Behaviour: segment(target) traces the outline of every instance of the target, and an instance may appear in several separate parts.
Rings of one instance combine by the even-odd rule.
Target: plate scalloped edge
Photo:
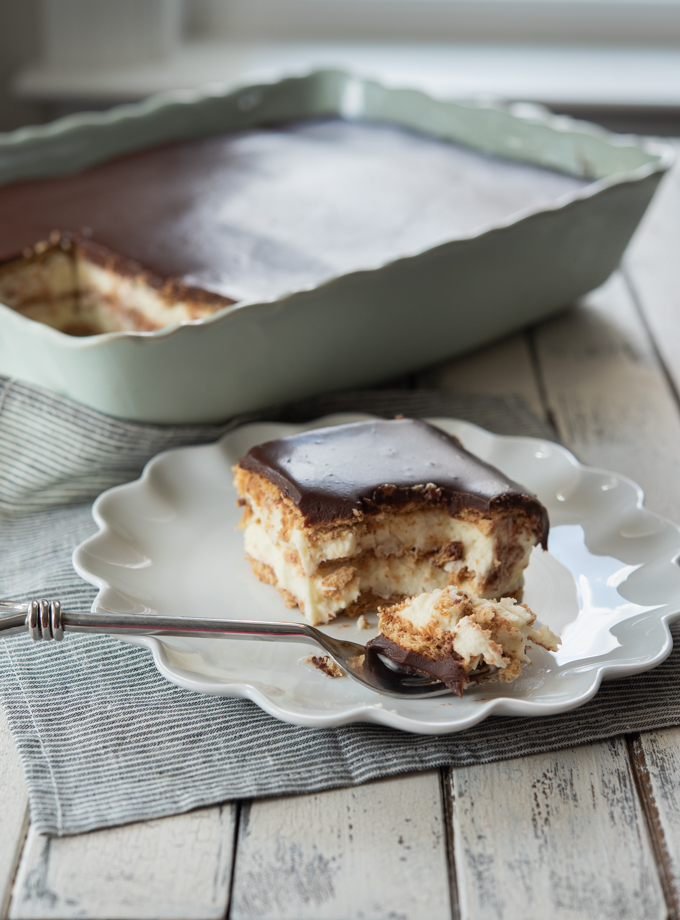
[[[526,456],[558,462],[564,473],[559,481],[573,490],[568,494],[556,493],[551,502],[529,481],[551,513],[567,511],[588,484],[594,487],[593,494],[610,507],[609,528],[615,520],[628,522],[633,537],[641,539],[664,535],[662,551],[638,565],[620,565],[638,579],[650,565],[663,565],[668,578],[666,597],[650,606],[636,604],[623,606],[636,608],[630,616],[616,622],[614,626],[630,625],[633,621],[655,626],[645,636],[654,645],[632,657],[617,660],[613,656],[587,666],[577,660],[574,667],[562,668],[562,674],[575,679],[572,692],[552,701],[542,700],[531,688],[522,696],[512,694],[512,690],[485,699],[478,690],[466,695],[465,705],[444,719],[431,708],[435,701],[420,701],[421,710],[414,712],[415,700],[404,706],[401,700],[365,698],[370,692],[358,688],[355,700],[308,712],[277,702],[277,694],[267,693],[257,681],[202,675],[178,665],[172,649],[164,642],[152,637],[124,640],[150,649],[157,670],[176,686],[203,693],[249,699],[270,715],[291,724],[320,728],[331,727],[363,721],[421,734],[439,734],[463,731],[493,715],[520,716],[553,715],[579,707],[594,697],[603,679],[611,679],[645,671],[661,663],[673,649],[669,622],[680,613],[680,527],[643,507],[644,491],[628,477],[581,464],[565,447],[545,439],[496,435],[468,422],[442,418],[430,420],[461,437],[468,449],[501,466],[494,454]],[[179,455],[191,465],[199,456],[225,459],[226,447],[231,441],[244,442],[248,433],[253,432],[250,444],[289,432],[369,418],[363,414],[346,414],[323,417],[305,425],[255,423],[233,430],[213,445],[177,448],[157,455],[149,461],[139,479],[105,491],[93,504],[93,516],[99,530],[73,551],[73,566],[80,576],[99,589],[92,610],[120,610],[122,594],[103,575],[95,560],[105,560],[113,548],[125,547],[131,536],[117,531],[110,519],[112,507],[132,496],[136,501],[146,492],[158,490],[158,478]],[[625,501],[610,502],[614,492]],[[262,430],[269,430],[265,437],[258,436]],[[617,593],[622,582],[613,585]],[[539,620],[547,620],[538,610]],[[459,706],[453,700],[448,707]]]

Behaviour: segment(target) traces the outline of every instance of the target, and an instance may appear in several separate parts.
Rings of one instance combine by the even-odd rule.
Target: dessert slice
[[[235,301],[220,295],[188,285],[176,278],[163,279],[145,270],[137,262],[119,255],[81,235],[55,232],[49,238],[24,251],[20,256],[0,263],[0,301],[22,315],[72,335],[86,335],[122,331],[151,331],[179,323],[206,318]]]
[[[534,496],[496,469],[467,452],[456,438],[425,422],[411,419],[369,421],[315,430],[254,446],[234,469],[236,487],[244,507],[245,550],[257,577],[278,587],[289,606],[298,606],[310,624],[326,623],[343,611],[353,615],[451,584],[486,598],[520,594],[531,550],[540,542],[545,548],[548,528],[547,511]]]
[[[380,634],[366,645],[368,650],[386,657],[407,671],[435,677],[460,696],[467,685],[493,680],[512,682],[519,676],[523,665],[530,662],[525,650],[529,643],[556,652],[560,639],[545,625],[538,630],[533,627],[536,617],[528,607],[506,596],[498,602],[469,595],[451,586],[417,596],[380,610],[379,626]]]

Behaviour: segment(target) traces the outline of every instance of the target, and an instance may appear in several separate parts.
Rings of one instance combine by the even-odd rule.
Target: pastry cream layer
[[[462,659],[461,664],[468,675],[482,667],[493,669],[492,675],[505,682],[512,681],[519,676],[523,664],[529,662],[526,652],[527,643],[533,644],[555,652],[561,641],[546,625],[535,630],[536,615],[527,607],[509,598],[493,601],[473,596],[452,587],[446,588],[417,596],[381,611],[379,625],[381,633],[401,647],[433,659],[443,658],[451,649]]]
[[[272,486],[264,482],[264,489],[240,489],[246,501],[244,521],[246,551],[250,557],[273,571],[277,587],[293,597],[311,623],[326,622],[369,593],[388,600],[454,584],[478,595],[494,597],[519,593],[536,536],[530,528],[508,514],[488,518],[474,511],[453,518],[446,507],[428,507],[415,510],[387,510],[319,527],[305,527],[303,516],[292,512],[288,499],[272,500]],[[262,485],[261,477],[249,477],[248,483]]]
[[[252,521],[247,527],[245,533],[245,549],[250,558],[270,568],[275,575],[277,587],[293,597],[305,616],[312,625],[328,622],[356,602],[362,593],[371,593],[387,600],[448,584],[450,575],[445,571],[433,565],[427,558],[408,556],[395,557],[388,559],[369,553],[347,563],[325,567],[309,575],[305,574],[282,545],[272,543],[262,525]]]
[[[273,540],[262,522],[251,515],[245,527],[245,548],[249,557],[272,570],[278,588],[292,597],[311,624],[327,622],[359,600],[362,595],[375,595],[388,601],[455,584],[473,591],[486,576],[488,567],[493,564],[494,540],[483,536],[475,527],[451,520],[452,524],[461,524],[459,528],[452,527],[449,532],[459,536],[465,535],[466,554],[462,559],[446,561],[437,553],[422,554],[414,551],[406,545],[390,544],[391,553],[368,550],[340,561],[326,562],[308,572],[292,540],[288,545]],[[514,583],[509,585],[509,592],[519,591],[523,582],[524,563],[518,567]]]
[[[129,274],[117,271],[115,265],[103,265],[89,257],[88,252],[72,241],[55,233],[53,241],[38,244],[26,255],[0,267],[0,301],[25,316],[71,334],[91,334],[122,331],[149,331],[211,315],[223,307],[222,303],[206,303],[179,296],[177,290],[190,291],[181,287],[169,293],[155,288],[143,273]]]
[[[77,251],[75,258],[81,309],[88,314],[101,331],[152,330],[214,314],[217,308],[180,300],[170,302],[146,281],[143,276],[121,274],[112,269],[100,265],[88,259],[86,255]]]
[[[72,325],[77,309],[77,286],[73,263],[70,254],[57,247],[53,247],[31,260],[23,260],[0,267],[0,302],[29,318],[57,328]]]
[[[451,517],[446,508],[438,507],[408,512],[383,512],[350,523],[344,522],[327,529],[312,529],[296,526],[290,527],[284,508],[279,504],[261,505],[246,495],[254,516],[262,522],[272,542],[285,542],[297,552],[304,572],[311,575],[322,562],[348,559],[370,551],[384,557],[413,552],[424,554],[435,552],[451,543],[462,541],[466,558],[476,571],[486,570],[493,564],[494,542],[490,537],[493,526],[490,521],[472,522]]]

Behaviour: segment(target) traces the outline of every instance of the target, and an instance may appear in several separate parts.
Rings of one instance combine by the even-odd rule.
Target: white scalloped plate
[[[564,641],[557,655],[532,648],[532,662],[514,684],[486,684],[463,695],[405,702],[373,693],[348,678],[330,679],[302,660],[310,651],[310,646],[247,641],[139,638],[133,641],[151,649],[157,668],[168,680],[187,689],[215,695],[250,698],[274,717],[300,725],[326,728],[363,720],[423,734],[462,731],[492,715],[525,716],[549,715],[573,709],[593,697],[603,678],[623,677],[652,668],[667,656],[673,646],[667,623],[680,611],[680,528],[642,508],[643,491],[624,476],[583,466],[563,447],[540,439],[498,436],[460,420],[434,419],[435,424],[460,437],[466,447],[533,491],[548,508],[551,521],[549,551],[535,550],[526,575],[525,601]],[[300,613],[286,609],[276,590],[255,580],[245,560],[230,467],[254,444],[317,426],[360,420],[368,416],[333,416],[305,425],[259,423],[241,427],[213,445],[169,450],[150,461],[139,480],[104,492],[92,509],[100,531],[75,549],[72,561],[79,575],[100,589],[92,609],[100,611],[290,620]],[[354,621],[343,617],[323,629],[342,638],[365,642],[376,630],[359,632]]]

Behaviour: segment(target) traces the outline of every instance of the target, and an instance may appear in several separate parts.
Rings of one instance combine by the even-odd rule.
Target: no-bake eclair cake
[[[507,596],[498,601],[472,596],[454,587],[448,587],[407,599],[401,603],[380,609],[379,635],[366,645],[369,650],[388,658],[402,670],[435,678],[444,682],[448,688],[460,696],[467,685],[497,680],[506,683],[517,680],[524,665],[530,663],[526,646],[534,645],[556,652],[561,640],[545,625],[535,629],[536,615],[526,606]]]
[[[276,586],[290,607],[298,606],[310,624],[327,623],[341,613],[356,615],[425,592],[451,585],[484,599],[521,596],[524,572],[535,545],[547,546],[548,513],[535,496],[496,469],[468,452],[455,437],[424,421],[409,419],[368,421],[319,429],[253,446],[234,469],[236,486],[244,511],[242,521],[247,556],[258,579]]]
[[[181,322],[201,320],[237,302],[272,300],[354,270],[378,267],[403,255],[418,253],[520,209],[556,200],[561,194],[583,184],[582,180],[510,161],[487,157],[445,141],[392,126],[329,119],[294,122],[178,141],[116,157],[73,174],[22,180],[0,187],[0,302],[29,318],[72,334],[154,330]]]

